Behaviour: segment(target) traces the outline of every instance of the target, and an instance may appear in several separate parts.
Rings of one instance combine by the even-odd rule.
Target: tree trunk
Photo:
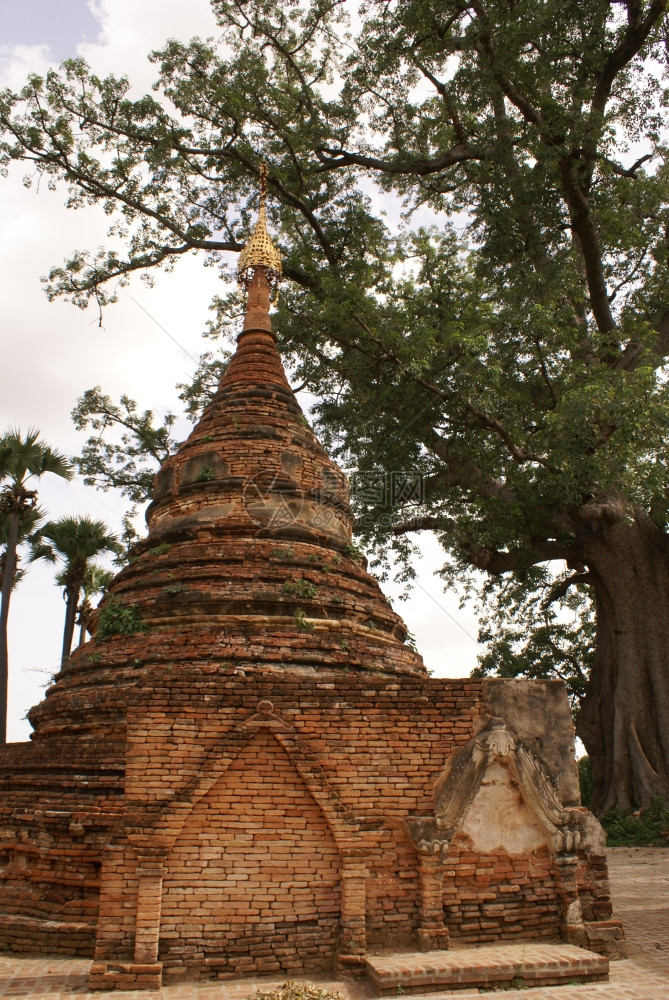
[[[594,586],[597,622],[596,652],[588,689],[576,724],[591,761],[595,786],[591,808],[598,814],[612,807],[638,808],[647,806],[654,795],[669,797],[669,539],[643,512],[636,512],[634,518],[604,516],[579,528],[579,545]]]
[[[65,588],[66,600],[66,607],[61,660],[61,667],[64,665],[70,654],[73,640],[75,625],[76,614],[80,591],[80,586],[68,586]]]
[[[88,596],[85,596],[78,608],[79,636],[78,645],[81,646],[87,641],[87,629],[92,613],[92,605]]]
[[[8,685],[8,625],[9,605],[15,577],[17,561],[17,552],[20,524],[20,514],[16,511],[9,513],[9,521],[8,534],[5,555],[5,561],[0,608],[0,744],[6,743]]]

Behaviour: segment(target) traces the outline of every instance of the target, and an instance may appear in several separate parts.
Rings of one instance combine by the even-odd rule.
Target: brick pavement
[[[666,1000],[669,996],[669,849],[624,848],[609,851],[609,867],[616,915],[624,921],[631,956],[629,960],[611,963],[610,982],[502,991],[518,995],[519,1000]],[[91,961],[84,959],[50,959],[2,956],[0,960],[0,999],[5,1000],[137,1000],[141,998],[160,1000],[245,1000],[261,988],[266,989],[277,983],[275,979],[250,979],[224,983],[206,982],[170,985],[152,993],[121,992],[91,994],[87,990],[87,976]],[[319,981],[319,985],[340,990],[346,1000],[367,1000],[373,994],[365,983]],[[467,1000],[481,993],[457,992],[458,1000]],[[430,993],[430,1000],[456,996],[452,993]]]

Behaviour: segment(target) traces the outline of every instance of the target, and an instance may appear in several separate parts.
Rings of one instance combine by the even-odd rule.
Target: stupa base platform
[[[162,985],[162,963],[152,963],[94,962],[91,967],[89,977],[89,990],[109,991],[117,989],[130,991],[143,990],[158,990]]]
[[[507,945],[486,945],[426,953],[414,952],[367,956],[366,962],[367,977],[379,996],[394,996],[501,987],[521,988],[607,981],[609,977],[609,960],[601,955],[569,944],[526,943]]]
[[[49,919],[43,919],[11,913],[0,915],[0,940],[5,950],[17,953],[42,953],[72,957],[93,957],[97,925],[84,921]]]

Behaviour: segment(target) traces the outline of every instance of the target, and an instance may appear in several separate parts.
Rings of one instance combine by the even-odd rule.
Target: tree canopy
[[[104,305],[133,272],[171,266],[183,254],[202,251],[206,263],[223,267],[248,233],[261,157],[269,163],[270,221],[281,245],[287,282],[277,300],[276,325],[284,352],[319,399],[318,417],[331,446],[362,471],[412,470],[423,490],[364,502],[367,539],[402,546],[415,530],[437,531],[455,571],[475,566],[494,576],[513,573],[520,583],[547,560],[563,560],[563,595],[570,579],[591,591],[596,608],[596,648],[578,725],[595,769],[595,808],[645,804],[653,794],[669,794],[669,675],[666,603],[669,598],[666,363],[669,352],[669,208],[666,134],[667,0],[380,0],[359,4],[346,35],[346,5],[340,0],[292,0],[280,6],[261,0],[216,1],[221,40],[172,41],[153,57],[159,75],[154,95],[133,99],[126,79],[100,79],[78,58],[0,98],[2,165],[21,160],[53,184],[65,184],[72,207],[99,202],[112,220],[107,244],[97,252],[76,251],[48,276],[48,294]],[[239,293],[225,290],[215,304],[214,329],[230,329],[239,310]]]

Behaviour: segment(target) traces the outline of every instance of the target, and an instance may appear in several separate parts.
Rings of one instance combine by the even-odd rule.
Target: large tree
[[[0,743],[6,742],[8,665],[8,627],[10,598],[17,579],[18,545],[43,514],[37,507],[37,493],[33,486],[47,472],[69,479],[72,474],[70,464],[64,456],[41,440],[37,429],[30,428],[24,437],[18,429],[10,429],[0,437],[0,512],[1,540],[4,545],[2,560],[2,592],[0,608]]]
[[[50,521],[37,531],[31,540],[31,560],[42,559],[51,563],[63,563],[62,568],[57,576],[57,584],[63,587],[66,606],[61,657],[62,666],[70,655],[79,604],[79,599],[96,557],[107,553],[118,554],[123,549],[117,536],[109,532],[104,522],[92,519],[86,515],[62,517],[54,521]]]
[[[125,79],[99,79],[78,59],[0,99],[4,163],[17,159],[69,188],[70,204],[101,203],[114,221],[108,246],[94,254],[78,251],[50,273],[50,294],[103,304],[132,272],[172,265],[181,255],[201,250],[210,264],[243,244],[261,155],[268,160],[272,224],[280,237],[289,284],[279,297],[276,324],[284,349],[321,401],[318,415],[333,444],[363,471],[409,469],[423,477],[421,495],[403,477],[385,478],[366,521],[368,536],[402,541],[419,529],[437,532],[455,567],[526,580],[532,567],[560,559],[566,568],[557,588],[566,594],[570,579],[591,590],[596,608],[596,649],[578,726],[594,766],[596,808],[646,804],[653,794],[669,794],[669,589],[666,360],[669,353],[669,220],[664,125],[668,0],[371,0],[356,6],[332,0],[214,2],[223,32],[220,42],[171,42],[153,57],[159,68],[157,96],[131,100]],[[225,327],[240,305],[234,292],[218,299],[215,324]],[[344,38],[341,18],[354,6],[356,30]]]

